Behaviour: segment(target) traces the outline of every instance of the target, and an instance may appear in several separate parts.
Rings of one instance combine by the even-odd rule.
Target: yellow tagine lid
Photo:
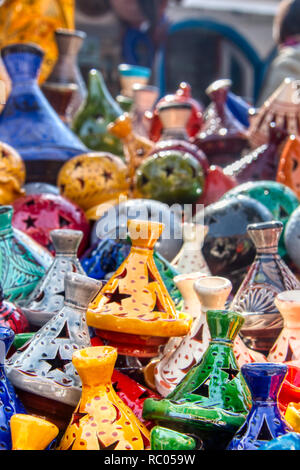
[[[90,304],[87,313],[87,321],[88,325],[99,329],[139,335],[167,337],[186,335],[192,326],[192,317],[185,313],[177,313],[173,302],[161,278],[153,258],[153,247],[165,227],[162,223],[137,220],[128,220],[128,227],[129,233],[132,243],[132,247],[128,256],[100,292]]]

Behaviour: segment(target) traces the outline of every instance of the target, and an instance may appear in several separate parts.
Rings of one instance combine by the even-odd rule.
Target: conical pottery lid
[[[164,227],[162,223],[137,220],[129,220],[127,225],[132,243],[132,247],[129,255],[90,305],[87,314],[87,321],[89,325],[100,329],[140,335],[168,337],[173,336],[181,336],[187,333],[191,327],[192,317],[183,313],[177,313],[173,302],[159,274],[153,258],[153,248]]]
[[[134,414],[117,395],[112,386],[111,379],[117,356],[117,349],[107,346],[86,348],[73,353],[73,364],[77,370],[82,382],[82,396],[59,447],[59,450],[144,450],[144,438],[147,442],[150,437],[146,427],[138,420]]]
[[[78,248],[83,235],[81,231],[66,229],[57,229],[50,232],[50,237],[53,243],[56,255],[51,266],[45,275],[28,298],[19,304],[30,323],[37,326],[42,326],[52,317],[62,309],[65,298],[65,277],[68,272],[73,272],[84,275],[84,271],[77,257]]]
[[[299,135],[298,124],[298,119],[300,108],[300,103],[297,88],[297,81],[290,78],[285,78],[283,82],[265,102],[256,114],[251,118],[249,132],[248,134],[250,143],[253,148],[259,147],[261,145],[268,142],[269,126],[271,122],[284,129],[290,134]]]
[[[90,339],[85,317],[86,308],[98,291],[102,284],[97,281],[76,273],[68,273],[65,278],[65,300],[63,308],[53,317],[22,347],[7,361],[7,372],[14,385],[23,390],[73,406],[77,404],[80,394],[81,382],[72,364],[72,354],[76,350],[90,346]]]

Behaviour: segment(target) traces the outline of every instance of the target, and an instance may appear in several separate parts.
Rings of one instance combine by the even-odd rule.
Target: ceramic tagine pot
[[[296,267],[300,270],[300,262],[299,247],[300,241],[299,237],[300,233],[300,209],[298,206],[292,213],[286,224],[284,236],[284,243],[288,254],[290,258]]]
[[[283,226],[283,230],[279,242],[279,253],[282,257],[286,256],[287,252],[284,239],[285,235],[285,231],[287,224],[290,219],[293,212],[299,205],[299,200],[296,194],[286,186],[277,182],[264,180],[262,181],[250,182],[239,185],[225,194],[224,199],[234,196],[243,195],[251,198],[261,203],[270,211],[273,216],[273,219],[282,222]]]
[[[120,93],[116,98],[117,102],[124,112],[129,112],[133,105],[133,87],[135,84],[139,84],[143,86],[147,85],[151,74],[151,68],[141,66],[128,64],[119,64],[118,69],[120,81],[121,88]]]
[[[12,221],[13,226],[18,229],[27,234],[44,247],[54,254],[55,251],[50,238],[50,232],[55,229],[65,229],[80,230],[83,234],[82,240],[79,247],[79,254],[82,254],[87,245],[90,228],[89,223],[82,209],[75,204],[64,197],[57,195],[44,193],[26,196],[15,201],[13,206],[14,210]]]
[[[12,416],[10,423],[12,443],[12,450],[45,450],[52,443],[59,433],[59,430],[56,425],[44,419],[34,416],[22,414],[16,414]]]
[[[285,185],[292,189],[294,191],[298,198],[300,198],[300,183],[299,179],[300,159],[300,139],[294,135],[290,136],[285,145],[281,154],[276,177],[276,181]]]
[[[147,117],[151,120],[151,125],[149,133],[149,136],[152,141],[157,142],[161,138],[161,134],[163,130],[163,125],[160,119],[159,112],[159,108],[163,105],[170,103],[186,103],[190,104],[191,108],[191,113],[185,127],[186,131],[188,137],[194,137],[201,128],[203,121],[203,108],[201,104],[196,100],[192,98],[191,90],[191,86],[185,82],[181,82],[178,89],[174,94],[165,96],[157,103],[153,113],[147,113]]]
[[[143,85],[136,83],[132,86],[133,92],[133,103],[132,107],[131,112],[132,125],[134,133],[141,137],[149,138],[150,127],[151,125],[149,118],[146,117],[148,112],[152,112],[151,111],[158,97],[159,91],[157,87],[149,85]]]
[[[243,317],[239,314],[231,311],[221,310],[208,310],[207,315],[207,320],[210,331],[211,339],[209,346],[201,361],[191,369],[177,386],[165,399],[159,400],[149,399],[145,400],[143,412],[144,418],[151,418],[163,425],[179,431],[196,435],[203,441],[205,449],[222,449],[228,444],[233,435],[243,423],[250,407],[250,396],[249,391],[240,372],[232,349],[234,340],[243,322]]]
[[[25,169],[25,165],[19,153],[9,145],[2,142],[0,142],[0,204],[9,204],[19,197],[23,196],[26,193],[22,187],[25,181],[26,172]]]
[[[149,444],[149,433],[145,426],[138,420],[134,414],[117,395],[112,386],[111,379],[118,351],[110,346],[87,348],[74,352],[72,362],[78,373],[82,383],[82,395],[57,450],[144,450]]]
[[[53,244],[55,252],[55,257],[51,266],[33,291],[20,305],[28,320],[32,326],[41,327],[63,308],[65,297],[65,275],[69,272],[73,272],[84,275],[84,271],[77,257],[78,247],[82,238],[82,232],[68,229],[58,229],[50,232],[50,238]]]
[[[97,335],[109,345],[117,347],[120,357],[117,366],[120,370],[133,369],[133,374],[141,372],[138,358],[152,358],[157,356],[159,345],[165,344],[170,336],[184,336],[189,330],[193,319],[188,314],[176,312],[175,305],[168,292],[161,278],[153,258],[153,246],[163,231],[163,224],[155,222],[128,220],[128,228],[132,242],[132,246],[128,256],[89,306],[87,317],[88,325],[96,328]]]
[[[114,240],[122,240],[126,242],[128,233],[127,226],[127,221],[132,219],[147,220],[155,222],[162,222],[165,226],[162,234],[155,245],[155,251],[165,258],[169,263],[175,258],[182,247],[183,230],[182,225],[182,210],[178,206],[170,207],[166,204],[152,199],[122,199],[119,204],[107,209],[103,215],[94,226],[91,237],[93,243],[105,238],[110,238]]]
[[[65,279],[65,299],[63,308],[53,317],[23,346],[7,360],[6,367],[8,376],[17,390],[28,412],[38,416],[46,417],[63,429],[66,425],[80,397],[81,389],[80,379],[72,364],[73,351],[90,346],[90,337],[85,318],[85,313],[89,302],[96,294],[101,286],[99,282],[76,273],[67,273]]]
[[[55,36],[58,52],[58,58],[50,74],[42,85],[42,90],[50,103],[65,123],[70,122],[72,118],[86,97],[87,92],[86,87],[77,62],[78,53],[87,34],[82,31],[59,28],[55,32]]]
[[[253,349],[266,353],[268,352],[282,328],[282,319],[274,302],[276,295],[285,290],[290,290],[299,289],[299,282],[278,254],[278,241],[283,227],[281,222],[272,221],[258,224],[252,224],[248,226],[248,232],[256,247],[256,257],[232,302],[231,308],[241,312],[245,312],[246,320],[242,330],[242,334]]]
[[[31,293],[45,272],[45,269],[31,253],[30,248],[27,248],[15,238],[12,226],[13,207],[9,206],[0,206],[0,274],[1,282],[5,299],[13,301],[21,300]]]
[[[99,243],[91,247],[84,255],[81,259],[81,263],[87,275],[90,277],[101,280],[110,278],[115,271],[119,268],[129,254],[131,247],[130,240],[103,238],[105,239],[99,241]],[[156,251],[154,249],[153,256],[156,266],[165,285],[177,309],[179,310],[182,303],[182,297],[174,282],[174,278],[179,272],[165,259]]]
[[[255,248],[247,232],[247,228],[250,219],[253,222],[260,222],[272,220],[272,216],[268,209],[260,203],[246,196],[238,196],[209,205],[203,210],[196,213],[194,220],[209,227],[209,231],[205,238],[202,251],[207,264],[212,274],[218,276],[223,276],[229,279],[233,285],[234,292],[239,288],[242,279],[255,256]]]
[[[274,122],[276,126],[283,128],[290,135],[299,135],[298,124],[298,118],[300,107],[300,105],[297,88],[297,81],[290,78],[285,78],[282,83],[265,102],[258,111],[252,110],[252,115],[250,118],[250,125],[248,133],[249,142],[252,148],[256,148],[268,142],[269,134],[269,127],[271,122]]]
[[[107,125],[123,113],[117,102],[115,102],[107,88],[102,75],[98,70],[93,69],[89,72],[88,85],[88,95],[75,115],[72,124],[72,129],[86,146],[92,150],[109,152],[119,156],[123,156],[123,149],[121,141],[110,134],[106,129]]]
[[[12,329],[15,334],[25,333],[29,331],[29,324],[27,318],[24,313],[21,309],[10,302],[5,301],[3,291],[1,284],[0,285],[0,327],[6,327]]]
[[[224,168],[224,173],[235,178],[239,184],[251,181],[270,180],[275,181],[277,174],[281,147],[288,135],[286,131],[277,126],[273,123],[270,124],[269,140],[267,143],[262,145],[240,159]]]
[[[11,443],[10,420],[15,413],[27,413],[21,403],[5,373],[5,358],[13,341],[14,333],[10,328],[0,326],[0,399],[0,450],[11,450],[12,443]]]
[[[154,372],[156,388],[162,396],[166,396],[180,383],[191,368],[201,360],[209,345],[210,335],[206,319],[206,312],[209,310],[215,310],[225,308],[225,304],[232,289],[232,283],[227,279],[220,277],[200,275],[200,273],[193,273],[195,274],[176,276],[175,281],[178,286],[182,288],[182,292],[185,302],[185,306],[189,308],[187,312],[192,314],[192,308],[194,321],[190,332],[178,343],[172,348],[168,347],[169,343],[165,346],[164,353],[155,368]],[[246,347],[238,334],[234,340],[233,350],[239,367],[245,363],[254,362],[258,360],[265,361],[265,358]],[[189,291],[194,290],[193,297]],[[179,340],[179,337],[171,340],[172,341]],[[185,300],[188,295],[189,301]],[[195,298],[194,303],[190,301]]]
[[[172,262],[172,264],[181,274],[193,272],[199,272],[210,275],[210,271],[202,253],[202,249],[205,237],[207,235],[209,228],[203,225],[185,222],[183,225],[183,246]]]
[[[247,364],[242,367],[242,373],[249,387],[252,398],[252,408],[243,425],[237,432],[227,448],[229,450],[254,450],[260,447],[268,441],[293,431],[282,417],[279,410],[277,400],[278,393],[287,372],[287,366],[283,364],[266,363],[264,364],[256,363],[254,364]]]
[[[204,152],[208,159],[210,164],[217,165],[223,167],[239,159],[242,151],[246,148],[248,143],[246,133],[246,128],[236,119],[227,106],[227,100],[228,92],[232,83],[230,79],[214,81],[207,89],[206,92],[212,101],[211,105],[209,106],[204,115],[204,123],[199,132],[192,141]]]
[[[2,49],[1,53],[3,61],[12,81],[12,90],[0,117],[0,140],[12,145],[21,155],[26,165],[27,181],[44,181],[50,183],[55,183],[56,174],[64,161],[73,156],[84,152],[86,148],[69,129],[65,126],[42,93],[36,81],[44,55],[43,51],[38,46],[31,44],[12,44]]]
[[[269,352],[268,359],[271,362],[285,362],[300,367],[300,290],[289,290],[277,294],[274,302],[283,317],[283,328],[275,343]]]
[[[129,190],[128,171],[126,165],[121,158],[107,152],[94,152],[87,154],[83,154],[71,159],[63,165],[58,175],[57,184],[59,188],[61,195],[72,201],[85,211],[87,218],[93,220],[97,220],[109,207],[119,203],[119,199],[126,196]]]

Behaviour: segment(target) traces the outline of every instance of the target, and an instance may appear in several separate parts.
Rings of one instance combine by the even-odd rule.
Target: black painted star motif
[[[72,420],[70,424],[71,425],[75,424],[79,429],[79,422],[83,417],[88,415],[88,413],[86,413],[74,412],[73,417],[72,415]]]
[[[37,219],[36,218],[32,218],[29,214],[26,220],[25,218],[23,221],[26,225],[27,230],[28,229],[32,227],[35,227],[35,223]]]
[[[117,286],[116,290],[112,293],[104,293],[104,296],[108,298],[109,299],[107,303],[107,304],[111,303],[115,303],[114,302],[120,305],[121,305],[122,300],[123,300],[132,296],[128,294],[124,294],[120,293],[119,288],[119,286]]]
[[[111,172],[106,171],[108,170],[103,170],[105,171],[102,174],[102,175],[106,182],[112,179],[112,175]]]
[[[228,368],[223,367],[223,368],[220,369],[227,374],[229,378],[229,381],[231,381],[236,377],[240,370],[232,368],[231,363]]]
[[[64,370],[65,365],[71,362],[70,360],[63,360],[60,355],[59,351],[58,349],[55,358],[51,359],[48,358],[44,360],[51,366],[51,367],[48,372],[48,373],[52,371],[53,370],[58,369],[62,371]]]
[[[119,444],[119,440],[114,442],[111,444],[107,446],[100,440],[99,436],[97,436],[99,446],[99,450],[115,450],[118,444]]]

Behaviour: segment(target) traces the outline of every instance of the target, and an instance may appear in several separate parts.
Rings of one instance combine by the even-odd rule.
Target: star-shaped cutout
[[[74,170],[78,169],[78,168],[82,167],[82,161],[77,161],[74,166]]]
[[[64,216],[59,215],[59,224],[60,228],[65,227],[63,226],[68,226],[70,225],[70,221],[63,217]]]
[[[200,395],[200,396],[208,398],[209,396],[209,378],[210,380],[209,376],[197,389],[192,392],[193,394]]]
[[[35,218],[33,218],[29,215],[26,220],[25,218],[23,221],[26,225],[26,229],[28,229],[32,227],[35,227],[35,223],[37,219]]]
[[[52,371],[57,369],[63,371],[66,364],[70,363],[72,361],[68,360],[63,360],[60,355],[59,351],[58,349],[55,358],[51,359],[47,358],[45,360],[51,367],[48,372],[48,373]]]
[[[108,170],[104,170],[102,174],[102,176],[105,180],[105,182],[106,182],[112,179],[112,173],[107,171]]]
[[[79,421],[85,416],[89,414],[87,413],[74,412],[73,417],[72,415],[72,420],[70,424],[72,425],[75,424],[79,429]]]
[[[231,365],[231,363],[228,368],[221,368],[222,371],[226,373],[229,377],[229,381],[231,381],[236,377],[239,372],[239,370],[237,369],[233,369]]]
[[[58,338],[66,339],[70,337],[69,334],[69,332],[67,322],[63,325],[63,326],[60,332],[57,337]]]
[[[107,304],[111,303],[115,303],[114,302],[120,305],[121,305],[122,300],[123,300],[132,296],[131,295],[125,294],[120,293],[119,288],[119,286],[117,286],[116,290],[112,293],[106,292],[108,293],[104,293],[104,296],[108,298],[109,299],[107,303]]]
[[[98,435],[97,436],[99,446],[99,450],[115,450],[118,444],[119,444],[119,440],[114,442],[111,444],[107,446],[101,441]]]

